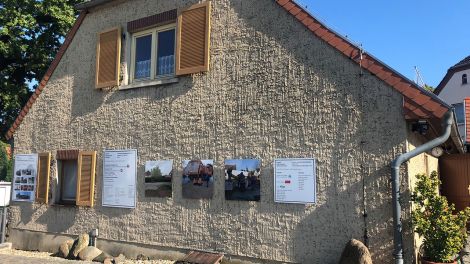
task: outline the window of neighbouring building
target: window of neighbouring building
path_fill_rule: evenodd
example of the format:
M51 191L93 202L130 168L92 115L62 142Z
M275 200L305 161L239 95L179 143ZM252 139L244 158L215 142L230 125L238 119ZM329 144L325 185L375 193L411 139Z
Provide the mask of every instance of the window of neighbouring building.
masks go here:
M457 122L459 124L464 124L465 122L464 104L463 103L459 103L457 104L453 104L453 108L454 106Z
M133 34L132 39L131 70L131 77L134 81L158 79L159 78L174 76L175 72L175 62L176 24L171 24L165 26L139 32Z
M463 74L462 77L462 84L467 84L467 74Z

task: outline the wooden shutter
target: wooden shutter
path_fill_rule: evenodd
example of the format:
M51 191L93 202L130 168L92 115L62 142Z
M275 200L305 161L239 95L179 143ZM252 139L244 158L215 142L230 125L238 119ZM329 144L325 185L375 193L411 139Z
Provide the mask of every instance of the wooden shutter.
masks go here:
M38 156L39 160L38 161L38 172L36 182L37 180L36 189L36 202L48 204L49 188L50 166L51 154L49 153L40 153Z
M77 205L88 206L92 207L94 204L94 190L95 180L96 158L96 151L88 152L82 152L82 150L79 154L78 161L77 186L76 203Z
M96 59L96 88L101 88L119 85L120 63L121 41L121 32L120 28L115 28L99 33L98 38L97 50Z
M210 1L194 5L181 13L178 17L177 42L176 61L176 75L182 75L200 72L209 70L210 28L211 5Z

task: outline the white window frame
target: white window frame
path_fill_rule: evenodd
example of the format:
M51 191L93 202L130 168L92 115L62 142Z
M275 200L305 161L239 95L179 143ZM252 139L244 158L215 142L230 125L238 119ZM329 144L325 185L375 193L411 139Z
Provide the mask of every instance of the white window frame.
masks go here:
M137 32L132 34L131 53L130 78L129 77L130 83L138 82L142 82L161 79L169 78L175 76L176 66L176 61L174 67L173 74L163 75L157 75L157 71L158 43L157 37L159 32L167 31L173 29L175 30L174 50L175 58L176 56L176 23L170 24ZM150 78L145 78L135 79L135 73L136 39L140 37L147 36L152 35L151 55L151 59Z

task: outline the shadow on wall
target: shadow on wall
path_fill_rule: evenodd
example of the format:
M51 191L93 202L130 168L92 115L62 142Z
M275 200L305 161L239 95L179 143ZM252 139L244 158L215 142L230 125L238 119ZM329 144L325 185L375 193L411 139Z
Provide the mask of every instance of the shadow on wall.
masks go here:
M353 62L318 38L273 1L256 1L250 2L239 0L230 2L230 8L234 9L240 19L247 28L243 27L237 33L241 40L248 34L242 30L254 31L267 36L290 53L295 61L276 61L287 69L294 68L291 74L295 74L295 64L305 66L322 80L318 86L308 85L320 100L336 100L336 105L330 110L340 112L337 119L327 121L337 124L327 133L333 133L332 138L334 145L331 150L330 165L324 160L326 166L331 166L332 171L328 171L328 175L319 175L319 188L325 192L326 201L318 206L296 226L294 241L295 260L304 263L314 263L316 249L325 252L333 259L338 259L345 243L351 238L363 240L364 220L362 214L362 196L363 188L361 180L355 175L365 176L366 199L368 218L366 219L369 232L371 248L376 260L390 260L394 244L383 241L393 239L393 232L389 165L397 148L406 141L406 131L405 122L402 115L400 95L391 87L367 73L360 78L360 68ZM339 166L348 166L347 161L340 161L348 147L352 152L362 148L363 156L356 156L352 159L364 159L351 171L358 182L344 180L349 175L341 175L345 170ZM289 206L276 205L277 212L288 212L293 209ZM391 107L390 111L396 115L377 111L377 109L386 110L383 101ZM284 21L287 15L293 23L273 23L273 20ZM322 223L326 215L335 216ZM324 89L330 89L330 93L325 95ZM285 83L279 83L279 90ZM391 89L384 93L381 89ZM410 205L402 205L404 210ZM262 202L258 209L264 208ZM299 84L291 83L294 88ZM314 108L316 104L308 104ZM383 161L384 157L391 159ZM290 86L288 80L285 85ZM344 244L337 243L344 240ZM350 126L352 122L355 127Z
M67 233L67 230L73 226L76 222L76 217L78 208L73 206L63 206L57 205L55 206L47 206L47 210L42 214L38 218L36 221L38 224L42 224L47 226L47 231L51 233Z

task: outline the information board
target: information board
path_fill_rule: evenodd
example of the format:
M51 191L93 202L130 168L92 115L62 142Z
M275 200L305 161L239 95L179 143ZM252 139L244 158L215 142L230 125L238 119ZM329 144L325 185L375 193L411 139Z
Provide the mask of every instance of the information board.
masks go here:
M35 193L37 176L38 160L38 154L19 154L15 155L14 164L14 173L12 201L24 201L33 202L35 199Z
M136 174L137 150L104 150L103 169L103 181L102 204L104 206L111 207L132 208L136 208Z
M277 159L274 161L275 189L275 202L282 203L299 203L301 204L316 203L316 163L315 159L309 158L300 158L298 159Z

